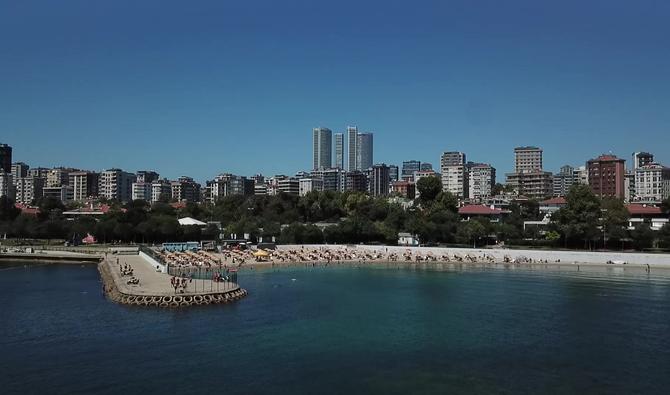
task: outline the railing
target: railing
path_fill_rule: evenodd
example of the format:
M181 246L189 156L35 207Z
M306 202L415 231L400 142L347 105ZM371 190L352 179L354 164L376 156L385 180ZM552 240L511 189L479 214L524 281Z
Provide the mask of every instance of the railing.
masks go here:
M228 282L237 284L237 271L232 271L222 265L217 265L210 268L205 268L197 266L177 266L168 264L168 274L179 277L185 277L194 279L211 280L216 276L220 276L223 281L221 282Z

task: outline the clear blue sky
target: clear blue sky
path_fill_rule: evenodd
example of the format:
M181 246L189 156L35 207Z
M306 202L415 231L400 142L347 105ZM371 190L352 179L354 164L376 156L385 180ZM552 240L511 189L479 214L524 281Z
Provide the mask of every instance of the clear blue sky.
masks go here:
M226 171L249 176L257 172L290 174L311 167L311 128L322 125L341 132L349 124L375 133L375 162L397 163L413 158L437 164L443 150L463 150L471 160L493 163L501 181L513 165L513 146L538 145L545 149L545 167L555 172L564 163L576 165L609 150L628 160L634 150L649 150L662 162L670 166L670 1L492 1L293 1L287 0L247 1L0 1L0 141L14 146L15 158L35 166L67 165L98 170L114 166L128 170L153 169L170 178L188 174L201 181Z

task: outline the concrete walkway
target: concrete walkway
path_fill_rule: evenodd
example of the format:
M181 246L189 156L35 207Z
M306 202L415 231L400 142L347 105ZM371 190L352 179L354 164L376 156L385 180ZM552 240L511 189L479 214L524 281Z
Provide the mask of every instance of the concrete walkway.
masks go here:
M175 295L175 291L171 284L171 276L164 273L158 272L144 259L137 255L127 255L115 256L111 255L100 265L107 265L114 281L119 291L123 293L131 295L158 296L168 296ZM215 282L211 280L205 280L195 279L188 283L185 293L179 295L197 295L218 294L239 289L239 285L228 282ZM132 267L134 277L138 278L140 283L136 285L126 283L132 276L122 276L117 263L117 258L121 265L127 264Z

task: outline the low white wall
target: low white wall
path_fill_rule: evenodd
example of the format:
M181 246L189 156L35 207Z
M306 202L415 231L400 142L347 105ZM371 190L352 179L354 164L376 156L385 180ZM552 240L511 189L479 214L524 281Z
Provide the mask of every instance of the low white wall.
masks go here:
M167 266L155 260L154 258L147 254L141 251L139 251L139 256L143 258L147 263L151 265L153 269L156 269L156 267L160 267L159 268L162 273L167 273Z
M387 246L345 245L304 245L305 249L311 249L323 247L334 249L343 248L384 252L393 252L401 254L407 250L411 250L415 254L426 255L429 251L438 256L446 253L450 255L459 254L463 256L467 254L474 255L490 255L501 261L506 255L512 258L524 257L536 260L546 260L553 262L559 260L563 263L605 263L609 261L620 261L628 263L670 266L670 254L633 253L621 252L562 251L552 250L508 249L481 249L459 248L421 247ZM279 249L300 249L303 245L278 245Z

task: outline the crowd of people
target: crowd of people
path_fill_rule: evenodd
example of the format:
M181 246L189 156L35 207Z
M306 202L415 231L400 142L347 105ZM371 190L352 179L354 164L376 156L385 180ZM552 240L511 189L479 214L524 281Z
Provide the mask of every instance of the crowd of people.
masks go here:
M303 246L298 248L266 250L261 259L257 253L261 250L241 249L224 250L219 255L203 251L171 252L159 252L165 261L181 273L191 273L195 270L202 270L214 272L223 268L239 267L251 262L264 262L274 265L302 263L307 264L396 262L413 263L480 263L527 264L550 263L545 259L535 259L522 256L514 257L506 255L502 258L486 253L471 253L463 254L456 252L449 252L435 253L431 251L422 251L408 248L403 250L392 248L390 252L388 247L370 248L359 248L343 246L329 246L311 247Z
M536 259L521 256L514 258L508 255L501 259L486 253L475 254L469 253L465 254L445 252L437 255L432 251L419 251L408 248L401 252L396 249L391 251L386 247L381 248L363 249L336 246L330 247L307 248L303 246L295 249L284 249L271 251L267 260L273 264L290 263L338 263L351 262L362 263L385 262L396 262L417 263L424 262L447 263L500 263L523 264L550 263L548 260ZM254 254L249 252L250 257Z
M190 251L188 250L183 252L157 251L157 253L164 262L174 267L190 267L195 266L205 268L212 268L221 265L222 263L221 259L213 254L205 251Z

